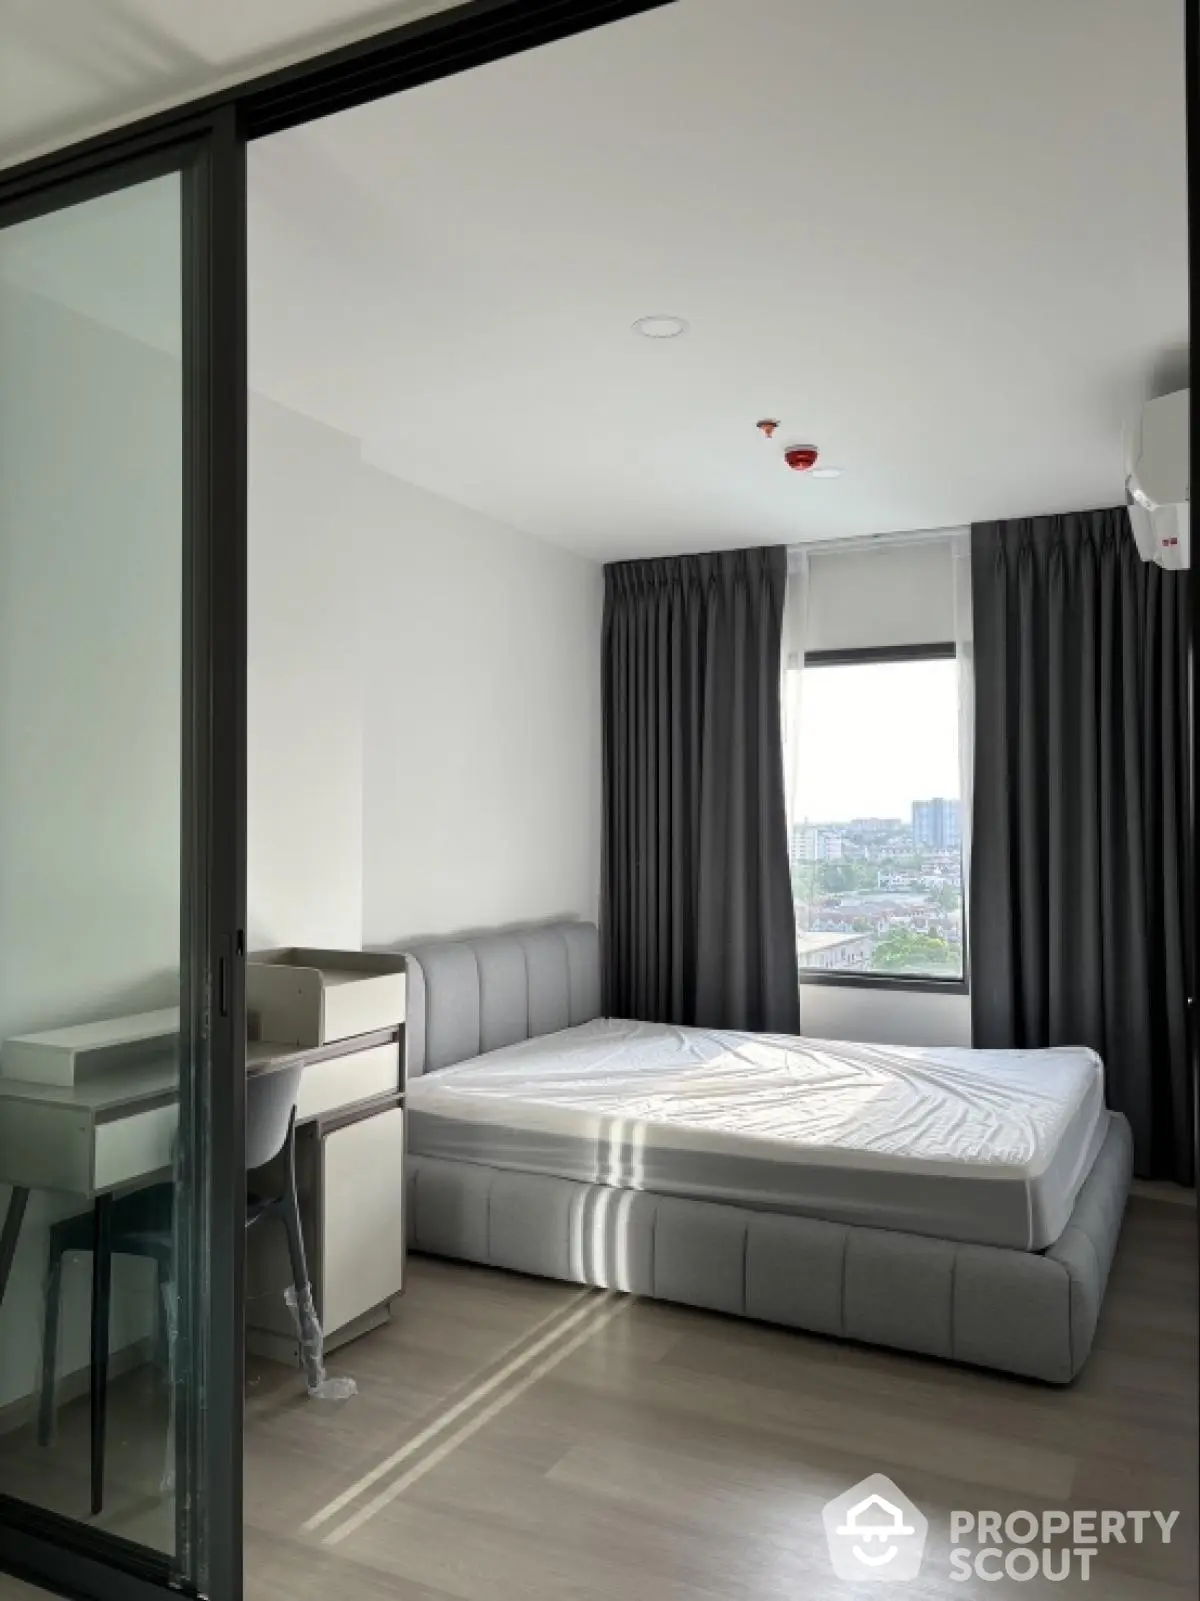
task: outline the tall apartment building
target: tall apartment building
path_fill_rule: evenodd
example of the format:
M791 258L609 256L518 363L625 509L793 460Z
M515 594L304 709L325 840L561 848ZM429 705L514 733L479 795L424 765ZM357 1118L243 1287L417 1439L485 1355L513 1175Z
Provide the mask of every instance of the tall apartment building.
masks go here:
M956 799L935 797L927 800L914 801L912 805L912 831L915 846L932 849L944 849L957 847L961 843L960 802Z

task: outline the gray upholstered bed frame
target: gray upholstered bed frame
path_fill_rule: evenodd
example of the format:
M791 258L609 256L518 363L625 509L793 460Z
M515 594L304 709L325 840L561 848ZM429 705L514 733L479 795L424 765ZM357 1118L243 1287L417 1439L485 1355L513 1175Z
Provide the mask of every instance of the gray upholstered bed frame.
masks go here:
M1091 1347L1131 1178L1131 1135L1124 1118L1111 1113L1108 1134L1061 1239L1039 1254L645 1193L416 1155L410 1159L409 1234L418 1251L652 1297L1063 1383L1077 1375ZM560 923L414 947L409 954L408 1071L412 1078L518 1041L592 1020L601 1010L598 934L590 923Z

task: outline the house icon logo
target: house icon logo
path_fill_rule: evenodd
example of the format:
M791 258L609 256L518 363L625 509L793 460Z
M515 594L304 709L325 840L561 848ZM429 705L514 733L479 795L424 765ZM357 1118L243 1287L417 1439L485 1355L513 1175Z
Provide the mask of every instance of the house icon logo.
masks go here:
M918 1576L922 1562L928 1526L927 1520L907 1497L885 1476L876 1473L825 1505L822 1516L833 1568L839 1579L895 1583L911 1581Z

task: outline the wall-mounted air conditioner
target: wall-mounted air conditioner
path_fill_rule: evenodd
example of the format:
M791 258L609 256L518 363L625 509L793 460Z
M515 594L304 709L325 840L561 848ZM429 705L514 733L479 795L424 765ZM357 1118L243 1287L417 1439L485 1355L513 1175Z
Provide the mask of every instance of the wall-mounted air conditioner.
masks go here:
M1131 527L1142 559L1172 570L1188 569L1190 562L1190 390L1185 389L1146 403L1134 435L1126 487Z

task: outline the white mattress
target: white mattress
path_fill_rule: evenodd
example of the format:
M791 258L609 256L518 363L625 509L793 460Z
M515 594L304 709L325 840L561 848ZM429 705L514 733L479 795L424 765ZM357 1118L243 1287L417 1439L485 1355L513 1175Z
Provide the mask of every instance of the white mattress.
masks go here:
M1029 1250L1041 1250L1059 1237L1102 1141L1106 1124L1102 1063L1086 1048L1019 1051L888 1047L604 1019L521 1043L415 1079L409 1084L410 1149L417 1154L962 1240Z

